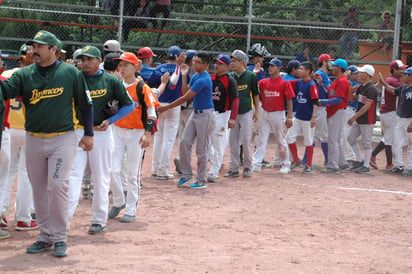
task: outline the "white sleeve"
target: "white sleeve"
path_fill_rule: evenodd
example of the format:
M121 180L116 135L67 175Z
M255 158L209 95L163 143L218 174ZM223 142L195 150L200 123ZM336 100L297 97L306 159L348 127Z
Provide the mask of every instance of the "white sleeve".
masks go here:
M149 107L147 109L147 117L156 117L156 114L155 107L153 106Z

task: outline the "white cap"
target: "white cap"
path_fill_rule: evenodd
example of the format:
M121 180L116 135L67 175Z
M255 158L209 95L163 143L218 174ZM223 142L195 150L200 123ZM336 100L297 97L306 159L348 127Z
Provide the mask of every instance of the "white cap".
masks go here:
M115 52L119 52L121 51L120 44L118 41L114 40L107 40L104 44L103 49L105 50L103 51Z
M370 65L365 65L361 67L358 67L358 72L364 72L371 76L372 77L374 75L375 71L374 67Z

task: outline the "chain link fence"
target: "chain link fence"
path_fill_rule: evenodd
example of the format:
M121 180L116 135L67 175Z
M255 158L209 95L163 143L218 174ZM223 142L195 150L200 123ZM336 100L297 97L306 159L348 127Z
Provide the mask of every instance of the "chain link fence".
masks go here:
M140 48L146 46L151 47L160 56L172 45L178 45L183 49L203 50L215 54L223 52L229 53L235 49L248 50L254 43L260 43L266 47L271 57L276 56L286 61L297 57L311 60L315 65L320 54L329 53L332 58L343 57L354 63L388 64L395 55L411 65L410 57L412 46L412 33L410 23L410 8L404 0L390 1L380 0L370 1L318 0L272 1L232 0L227 1L207 0L203 1L185 0L154 0L75 0L57 1L47 0L33 1L17 0L9 1L5 0L0 6L0 48L4 56L17 54L21 45L41 29L51 30L62 42L69 58L76 49L88 44L96 45L101 48L105 40L114 39L121 41L122 49L135 52ZM348 52L352 39L342 40L343 34L350 34L358 40ZM398 31L401 42L399 44L400 50L392 45ZM383 12L388 10L390 23L384 24ZM385 51L384 37L389 44ZM345 28L343 24L345 20L350 22ZM344 19L354 14L352 19Z

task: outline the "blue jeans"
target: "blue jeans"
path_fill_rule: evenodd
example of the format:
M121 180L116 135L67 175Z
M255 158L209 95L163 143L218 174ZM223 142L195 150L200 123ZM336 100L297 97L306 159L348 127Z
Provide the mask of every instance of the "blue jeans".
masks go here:
M358 37L352 34L343 34L339 41L340 41L344 55L347 57L351 57L352 55L352 53L356 46L358 41ZM348 43L349 41L349 45Z

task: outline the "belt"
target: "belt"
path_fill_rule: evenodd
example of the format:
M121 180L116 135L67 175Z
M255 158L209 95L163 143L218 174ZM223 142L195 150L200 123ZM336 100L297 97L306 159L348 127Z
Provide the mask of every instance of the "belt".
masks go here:
M65 131L63 132L44 133L30 132L27 133L31 136L39 138L45 138L47 139L63 135L67 133L69 131Z
M196 110L195 108L194 113L197 114L201 114L205 111L203 110Z

